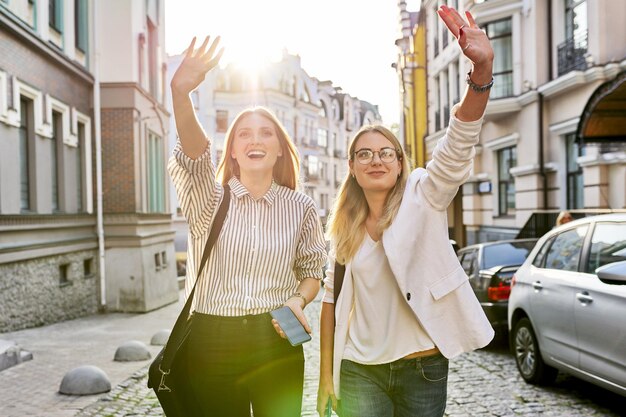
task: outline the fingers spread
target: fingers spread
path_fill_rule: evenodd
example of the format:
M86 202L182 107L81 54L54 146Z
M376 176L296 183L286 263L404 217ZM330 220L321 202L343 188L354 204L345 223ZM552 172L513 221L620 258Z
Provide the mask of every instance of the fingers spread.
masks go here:
M203 43L197 51L195 55L197 57L199 57L203 55L206 47L209 41L210 37L211 36L206 36L206 37Z
M194 36L190 44L186 50L184 52L185 57L189 57L193 53L196 40L196 37Z
M479 29L479 28L474 19L472 15L469 11L465 11L465 14L470 25L470 27L477 29Z

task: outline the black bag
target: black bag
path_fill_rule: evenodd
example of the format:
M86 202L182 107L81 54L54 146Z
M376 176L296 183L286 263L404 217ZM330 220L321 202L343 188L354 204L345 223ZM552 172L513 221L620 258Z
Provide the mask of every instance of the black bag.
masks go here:
M228 209L230 198L230 190L227 184L224 188L224 196L217 213L203 253L195 284L177 320L165 346L154 359L149 368L147 387L153 389L159 401L164 412L167 417L189 417L201 415L200 410L188 378L187 371L188 365L187 342L192 322L190 311L196 287L205 264L221 230Z

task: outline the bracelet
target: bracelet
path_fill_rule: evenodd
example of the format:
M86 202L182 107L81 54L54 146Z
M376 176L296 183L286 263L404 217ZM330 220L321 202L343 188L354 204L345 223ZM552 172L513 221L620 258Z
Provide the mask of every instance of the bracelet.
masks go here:
M487 84L481 86L474 83L470 78L472 71L470 70L467 74L466 78L466 82L472 90L478 93L482 93L488 91L492 87L494 82L494 78L492 77L491 81Z
M293 298L297 297L302 299L304 301L304 305L301 307L304 308L307 304L308 302L306 298L303 294L299 292L295 292L294 294L289 297L289 298Z

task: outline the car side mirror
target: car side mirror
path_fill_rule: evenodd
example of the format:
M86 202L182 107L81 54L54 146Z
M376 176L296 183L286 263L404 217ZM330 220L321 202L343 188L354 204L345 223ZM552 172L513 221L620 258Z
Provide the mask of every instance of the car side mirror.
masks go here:
M618 285L626 285L626 261L621 261L608 264L596 269L595 273L601 281L607 284Z

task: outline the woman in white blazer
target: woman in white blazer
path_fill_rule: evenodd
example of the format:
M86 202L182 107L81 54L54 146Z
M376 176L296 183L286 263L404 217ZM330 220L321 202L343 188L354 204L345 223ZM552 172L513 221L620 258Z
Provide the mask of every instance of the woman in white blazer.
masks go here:
M320 379L317 405L320 416L325 415L329 400L336 411L339 399L341 417L439 417L444 415L447 391L448 359L465 352L485 346L491 341L494 333L449 242L446 209L470 173L484 113L492 83L493 50L487 37L467 11L465 20L455 9L441 6L438 14L456 38L463 53L473 64L467 78L468 88L462 101L453 108L450 123L445 136L440 140L426 169L419 168L411 172L407 158L397 138L384 126L366 126L356 134L349 147L349 174L342 184L327 226L327 235L331 242L331 251L321 315L321 340ZM346 267L342 277L335 277L335 265ZM343 276L342 288L335 288Z

